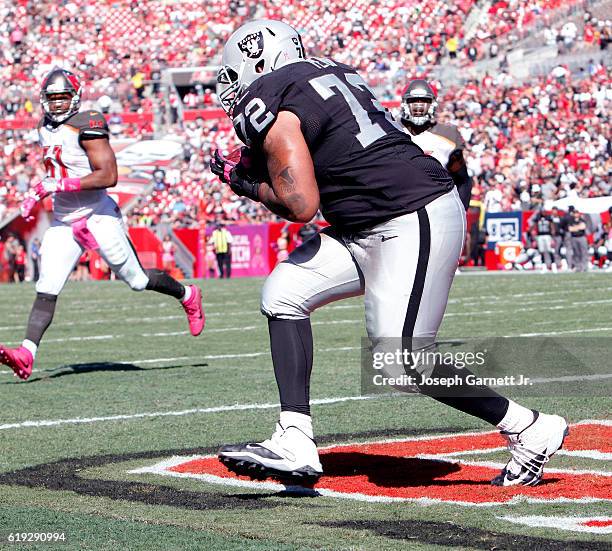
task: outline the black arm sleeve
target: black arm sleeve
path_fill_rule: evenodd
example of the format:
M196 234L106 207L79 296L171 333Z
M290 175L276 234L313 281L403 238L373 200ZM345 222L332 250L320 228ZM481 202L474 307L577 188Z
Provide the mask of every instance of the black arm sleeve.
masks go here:
M463 205L466 210L468 209L470 200L473 181L468 172L467 168L464 164L458 171L450 173L459 193Z

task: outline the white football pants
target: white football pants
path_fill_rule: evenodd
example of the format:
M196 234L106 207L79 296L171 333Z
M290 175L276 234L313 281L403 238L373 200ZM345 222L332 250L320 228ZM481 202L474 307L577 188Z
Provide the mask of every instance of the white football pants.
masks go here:
M143 269L129 240L119 209L114 201L109 198L87 218L87 227L99 245L98 252L118 278L126 282L133 290L140 291L144 290L148 282L148 278ZM71 224L54 220L44 236L41 247L40 277L36 285L36 292L54 295L59 295L85 248L75 238Z
M266 281L262 293L261 312L270 317L294 320L308 318L311 312L325 304L348 297L365 294L365 311L367 334L372 339L387 337L421 337L433 341L441 324L454 275L456 271L465 236L465 213L456 188L435 200L418 211L401 216L354 235L341 235L330 229L325 230L293 251L288 259L277 265Z

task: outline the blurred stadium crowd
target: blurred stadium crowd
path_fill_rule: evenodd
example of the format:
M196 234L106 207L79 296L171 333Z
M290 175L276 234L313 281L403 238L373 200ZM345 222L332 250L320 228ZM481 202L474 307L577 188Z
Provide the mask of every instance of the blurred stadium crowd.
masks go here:
M84 105L108 110L113 138L152 137L152 123L123 124L119 112L145 113L165 109L159 79L164 68L211 65L217 63L226 37L245 19L255 17L282 18L302 32L309 55L324 55L358 67L386 101L398 101L408 78L428 75L431 67L445 65L464 69L483 59L500 57L526 37L541 35L541 47L555 43L562 52L607 49L611 32L610 21L600 20L585 9L585 0L502 0L494 2L432 0L426 3L413 0L342 0L335 2L216 0L206 2L166 1L0 0L0 74L8 85L0 91L0 121L39 116L38 87L43 74L56 64L77 71L85 85ZM475 181L473 197L494 212L536 207L546 199L610 195L610 122L607 114L612 96L610 68L592 61L586 69L575 75L561 64L545 76L517 83L504 69L454 87L440 81L440 119L458 125L467 144L466 159ZM129 215L130 224L197 226L201 208L212 218L241 222L261 222L273 217L262 207L234 196L206 169L215 147L230 149L237 145L227 119L198 119L171 127L172 138L184 144L181 162L157 174L152 191L141 199ZM41 174L40 153L35 146L35 129L0 131L0 218L17 207L30 183ZM201 87L182 98L186 108L217 107L215 93ZM560 19L554 15L569 10L580 15L580 21Z

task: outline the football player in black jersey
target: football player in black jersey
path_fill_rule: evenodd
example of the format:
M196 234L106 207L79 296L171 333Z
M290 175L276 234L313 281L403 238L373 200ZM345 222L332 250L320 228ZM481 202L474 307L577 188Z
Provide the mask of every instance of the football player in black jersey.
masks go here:
M365 295L366 328L375 351L395 337L407 348L432 345L440 325L464 239L465 211L451 176L435 158L424 154L383 107L354 68L326 59L306 59L299 34L291 27L279 21L259 20L242 25L227 41L218 78L218 96L233 122L237 134L248 147L227 158L217 151L211 169L239 195L261 202L273 212L291 221L308 222L319 209L332 226L303 244L275 268L263 287L261 309L268 319L274 370L280 393L281 411L275 433L264 442L225 446L218 452L221 461L236 473L295 481L314 481L323 473L314 439L309 404L309 382L313 360L313 341L309 315L318 307L349 296ZM568 425L563 418L529 410L488 388L461 385L461 394L450 396L421 379L418 390L446 404L498 426L508 438L512 458L495 481L495 485L536 484L541 479L544 464L561 445ZM468 371L437 365L433 368L433 377L466 377Z
M557 260L553 238L556 237L556 229L551 215L544 213L542 207L530 218L530 225L536 232L536 239L537 247L544 261L543 272L550 270L555 274L557 271Z

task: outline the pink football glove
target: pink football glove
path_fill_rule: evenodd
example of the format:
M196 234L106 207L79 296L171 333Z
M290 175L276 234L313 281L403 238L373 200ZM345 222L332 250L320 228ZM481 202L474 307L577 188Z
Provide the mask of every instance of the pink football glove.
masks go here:
M260 201L259 196L259 192L260 182L254 177L249 175L246 169L246 163L250 166L250 157L248 154L249 150L246 146L232 151L226 158L219 149L215 150L213 158L210 165L211 171L221 179L225 183L227 183L235 194L241 197L246 197L256 202Z
M25 198L20 205L20 211L23 218L28 222L34 220L34 217L30 215L32 211L38 202L39 200L32 194L28 194Z
M221 179L225 183L229 184L231 179L231 171L241 162L242 156L242 150L248 148L238 148L232 151L226 156L223 155L220 149L215 150L213 159L211 161L211 171Z
M33 188L29 191L33 192L33 195L38 198L39 201L43 199L49 195L56 192L60 183L56 178L47 177L42 180L33 186Z
M80 191L81 187L81 182L79 178L65 178L58 180L50 177L46 177L31 188L20 206L21 214L26 221L32 221L31 213L37 203L53 193L60 192L73 192Z

